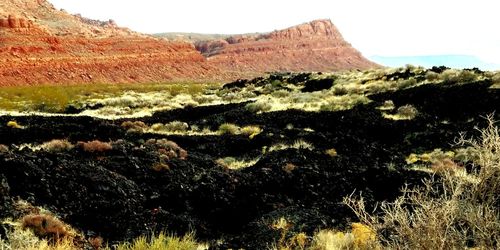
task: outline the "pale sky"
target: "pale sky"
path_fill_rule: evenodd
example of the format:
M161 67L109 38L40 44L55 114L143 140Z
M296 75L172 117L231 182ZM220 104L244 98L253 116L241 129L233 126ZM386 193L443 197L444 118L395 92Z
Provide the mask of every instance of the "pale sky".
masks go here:
M174 1L162 0L48 0L58 8L64 9L70 13L79 13L86 17L103 20L114 19L119 25L144 33L177 32L215 33L230 34L273 31L317 19L330 18L343 35L345 39L366 56L408 56L453 54L477 56L486 62L500 64L500 0L424 0L416 1L394 0L257 0L249 1L227 0L210 1L204 0L178 0Z

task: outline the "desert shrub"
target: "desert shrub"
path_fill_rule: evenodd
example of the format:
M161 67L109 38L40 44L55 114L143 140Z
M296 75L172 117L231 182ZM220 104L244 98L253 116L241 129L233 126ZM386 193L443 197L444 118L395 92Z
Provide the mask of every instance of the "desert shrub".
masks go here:
M64 238L70 238L74 237L74 233L70 230L68 226L55 217L51 215L47 214L31 214L23 217L21 221L21 225L22 229L28 229L32 230L35 235L41 238L47 238L52 240L56 242Z
M263 100L258 100L258 101L251 103L248 104L244 107L251 112L256 112L254 113L260 112L264 112L269 111L272 109L272 105L267 101Z
M332 89L333 90L333 94L339 96L345 95L349 94L349 91L345 86L337 84L338 85L334 85Z
M74 145L70 142L67 140L66 140L55 139L48 142L46 142L41 145L41 149L51 152L59 152L68 151L74 148Z
M247 136L251 139L255 138L254 137L262 132L262 129L260 127L256 126L249 125L251 126L245 126L241 128L240 133Z
M218 129L218 133L222 135L227 134L235 135L240 133L240 127L234 124L228 123L223 123L225 124L221 124Z
M458 77L459 73L458 70L452 69L447 69L441 73L439 77L440 77L441 81L445 82L446 83L454 83L458 82Z
M446 83L464 83L476 81L478 78L478 76L474 71L470 70L462 70L448 69L444 71L440 74L440 76L441 80Z
M173 122L166 123L164 126L164 130L172 132L186 132L189 127L189 125L187 123L179 121L171 121Z
M322 230L318 232L313 236L313 240L310 247L307 249L314 250L328 250L332 249L345 250L354 249L359 250L378 249L382 249L380 245L376 239L376 233L373 229L366 225L359 223L351 223L351 231L346 233L333 230Z
M20 125L15 121L9 121L8 123L7 121L7 126L11 128L20 129L23 127Z
M380 232L385 232L377 235L377 240L389 249L496 249L500 243L500 199L498 195L500 191L500 142L499 128L494 125L493 119L489 116L489 126L481 132L480 139L467 139L461 138L460 145L466 145L474 148L478 155L473 164L473 169L467 173L448 170L456 168L456 164L448 160L442 163L442 170L439 178L432 177L426 180L423 186L412 188L405 187L402 191L404 193L393 202L385 202L381 204L380 209L383 214L379 217L367 213L363 200L346 197L343 201L357 214L361 221Z
M73 243L73 240L65 238L61 239L57 242L50 243L45 239L40 239L34 234L32 230L24 230L16 224L14 224L14 228L7 231L5 235L5 239L0 237L0 249L5 250L78 250L82 248L77 246Z
M440 76L439 75L438 73L431 71L427 71L425 75L426 80L430 82L434 82L438 81Z
M150 139L144 143L147 145L149 145L154 147L159 155L160 159L167 160L173 159L174 158L178 158L182 160L186 159L188 155L188 152L182 148L176 143L172 141L170 141L166 139Z
M149 236L151 237L142 236L133 240L131 243L123 243L116 246L115 250L178 250L192 250L207 249L195 241L193 234L188 234L182 237L172 236L168 236L164 233L159 233L161 234ZM108 247L106 250L110 250Z
M113 147L112 146L110 143L104 142L97 140L92 140L94 141L84 142L78 142L77 145L79 148L83 149L83 151L91 153L104 152L112 150Z
M122 123L121 126L122 127L128 131L126 132L143 132L148 129L148 127L144 122L140 121L126 121Z

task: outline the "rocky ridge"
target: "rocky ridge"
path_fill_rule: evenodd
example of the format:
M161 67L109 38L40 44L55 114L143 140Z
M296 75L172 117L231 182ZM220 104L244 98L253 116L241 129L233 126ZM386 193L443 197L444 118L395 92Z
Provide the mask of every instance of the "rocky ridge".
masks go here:
M378 65L366 59L344 39L338 30L330 20L316 20L311 22L266 34L252 35L236 35L223 39L195 42L196 47L202 54L206 56L212 65L231 72L255 72L262 73L272 71L331 71L351 69L364 69L378 67Z

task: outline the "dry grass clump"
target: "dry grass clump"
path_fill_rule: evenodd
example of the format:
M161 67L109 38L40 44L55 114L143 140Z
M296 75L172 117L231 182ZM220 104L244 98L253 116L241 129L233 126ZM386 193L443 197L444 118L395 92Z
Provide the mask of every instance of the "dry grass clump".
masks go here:
M39 147L43 150L50 152L61 152L68 151L74 148L74 146L72 143L65 139L54 139L50 141L44 143Z
M197 243L194 238L193 234L188 234L182 237L172 236L167 236L164 232L157 235L153 235L149 237L143 236L136 239L129 243L123 243L116 246L115 250L198 250L207 249L207 247L201 244ZM110 250L108 247L106 250Z
M174 121L164 124L160 123L156 123L151 126L151 130L158 132L162 132L181 133L185 132L188 130L189 126L187 123L179 121Z
M258 101L251 103L250 103L245 106L248 111L256 113L261 112L266 112L271 110L272 109L272 105L268 102L264 100L258 100Z
M251 139L255 138L254 137L262 132L262 130L260 127L253 125L248 125L250 126L245 126L240 129L240 133L243 135L247 136Z
M121 126L122 127L128 131L126 132L143 132L148 129L148 127L144 122L140 121L126 121L122 123Z
M462 145L473 147L478 154L474 162L474 168L469 174L462 171L449 170L457 168L456 164L448 160L441 163L440 178L431 178L426 180L423 186L416 188L403 188L403 194L393 202L382 203L380 207L383 216L378 217L370 214L366 211L363 200L346 197L344 201L358 216L363 222L382 234L377 235L377 239L385 248L392 249L465 249L469 248L482 249L496 249L500 244L500 142L499 128L495 126L491 116L489 117L489 127L481 131L481 136L478 140L462 138L460 141Z
M230 169L235 170L246 168L254 165L258 162L259 158L249 160L241 159L237 159L233 157L224 157L226 158L221 158L216 160L215 162L219 165L226 168Z
M346 233L332 230L322 230L315 234L311 246L307 249L314 250L329 250L333 249L337 250L346 250L355 249L359 250L378 249L382 249L380 245L376 242L376 234L374 230L368 226L360 223L352 223L351 228L352 226L351 232Z
M173 121L164 125L164 129L168 131L175 132L186 132L189 127L189 125L187 123L179 121Z
M230 123L223 123L225 124L221 124L218 129L218 133L222 135L227 134L235 135L240 133L240 127L234 124Z
M83 151L90 153L100 153L112 150L113 148L111 144L111 143L99 141L100 140L92 140L94 141L85 142L81 142L81 141L77 143L77 147L78 147L84 150Z
M51 240L57 242L61 239L66 238L70 238L74 237L74 232L68 229L69 227L55 217L51 215L45 214L31 214L23 217L21 224L22 229L31 229L35 235L41 238L46 238Z

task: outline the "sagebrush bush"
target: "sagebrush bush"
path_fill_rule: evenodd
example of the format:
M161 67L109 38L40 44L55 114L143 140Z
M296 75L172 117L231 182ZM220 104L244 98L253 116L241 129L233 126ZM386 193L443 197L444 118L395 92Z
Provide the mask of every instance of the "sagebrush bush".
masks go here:
M164 130L172 132L186 132L189 127L189 125L187 123L179 121L171 121L173 122L166 123L163 128Z
M182 160L186 159L188 155L188 152L182 148L176 143L172 141L170 141L166 139L150 139L145 142L146 146L147 145L153 146L156 149L160 159L165 160L170 160L176 158L178 158Z
M54 216L46 214L30 214L32 215L27 215L22 218L22 223L21 225L23 229L28 229L32 230L35 235L41 238L46 238L54 242L56 242L64 238L70 238L74 237L74 235L67 225L66 225Z
M267 101L263 100L258 100L260 101L255 101L257 102L250 103L245 106L247 110L248 110L251 112L256 112L254 113L260 112L264 112L269 111L272 109L272 105Z
M65 139L61 140L62 139L54 139L52 140L44 143L40 146L43 150L51 152L61 152L68 151L74 148L74 146L72 143Z
M148 129L148 127L144 122L140 121L126 121L122 123L121 126L122 127L128 131L126 132L143 132Z
M94 141L85 142L81 142L81 141L77 143L77 146L82 149L86 152L93 153L104 152L112 150L113 148L111 144L111 143L99 141L100 140L92 140Z
M461 145L473 147L478 154L474 161L472 172L458 171L460 166L448 159L436 166L439 176L427 179L422 186L414 188L407 187L402 190L403 194L393 202L384 202L379 206L382 213L380 217L369 214L362 199L345 198L344 203L351 207L361 221L379 232L385 232L377 235L377 239L381 245L388 249L497 249L500 244L500 142L499 128L495 126L491 116L489 117L489 126L481 132L480 139L460 139Z

